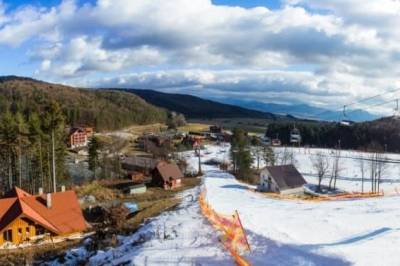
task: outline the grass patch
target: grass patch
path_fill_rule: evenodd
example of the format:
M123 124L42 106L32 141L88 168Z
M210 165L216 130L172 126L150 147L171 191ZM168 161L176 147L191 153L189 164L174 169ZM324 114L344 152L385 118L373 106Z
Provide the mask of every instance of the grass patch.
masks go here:
M190 131L198 132L199 131L208 131L209 129L209 125L200 123L187 123L186 125L178 128L179 131L189 132Z
M107 201L112 200L116 198L116 194L115 191L102 185L97 181L95 181L88 184L83 185L81 186L75 187L75 190L79 197L82 197L91 195L95 197L97 201Z
M0 250L0 265L8 266L23 265L40 265L34 262L37 261L56 257L62 254L69 249L78 245L82 240L76 239L78 240L69 240L57 243L51 244L46 244L28 247L21 249Z

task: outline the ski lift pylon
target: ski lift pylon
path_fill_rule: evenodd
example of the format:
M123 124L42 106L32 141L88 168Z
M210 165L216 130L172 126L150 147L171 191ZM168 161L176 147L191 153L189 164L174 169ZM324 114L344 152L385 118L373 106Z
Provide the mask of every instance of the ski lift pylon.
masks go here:
M394 117L396 119L400 119L399 104L399 99L396 99L395 102Z

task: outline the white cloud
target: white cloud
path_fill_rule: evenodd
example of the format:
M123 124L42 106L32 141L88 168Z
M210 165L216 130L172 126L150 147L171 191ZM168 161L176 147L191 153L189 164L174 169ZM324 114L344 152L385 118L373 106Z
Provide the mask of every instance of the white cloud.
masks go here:
M0 44L14 46L29 42L33 45L28 54L33 61L40 61L38 75L75 83L84 80L92 84L102 84L178 90L186 89L191 92L195 90L206 95L205 91L227 96L260 99L269 97L277 101L300 101L321 105L343 104L350 100L368 96L390 89L397 85L396 80L400 72L400 33L399 22L400 0L336 0L328 1L306 0L287 0L282 9L276 10L260 7L248 9L239 7L216 6L209 0L99 0L94 4L79 6L72 0L65 0L58 7L46 8L27 6L7 13L0 1ZM95 79L103 75L111 78L97 83ZM123 74L138 70L137 74Z

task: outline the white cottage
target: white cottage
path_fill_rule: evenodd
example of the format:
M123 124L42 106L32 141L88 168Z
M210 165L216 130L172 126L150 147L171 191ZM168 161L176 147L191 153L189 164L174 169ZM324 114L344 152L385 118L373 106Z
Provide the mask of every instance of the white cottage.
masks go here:
M306 182L303 177L293 165L283 165L279 166L268 166L261 170L260 177L260 182L258 186L258 191L269 192L274 192L284 194L294 194L303 192L303 186Z

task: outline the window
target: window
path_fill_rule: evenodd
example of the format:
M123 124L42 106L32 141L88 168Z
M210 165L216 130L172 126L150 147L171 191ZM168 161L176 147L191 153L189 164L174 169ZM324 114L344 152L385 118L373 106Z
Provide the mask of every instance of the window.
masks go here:
M30 226L26 227L26 234L29 235L30 235L30 227L28 227Z
M10 228L9 230L5 230L3 233L3 237L4 241L7 241L12 242L12 231Z
M22 228L18 228L18 234L22 234Z

